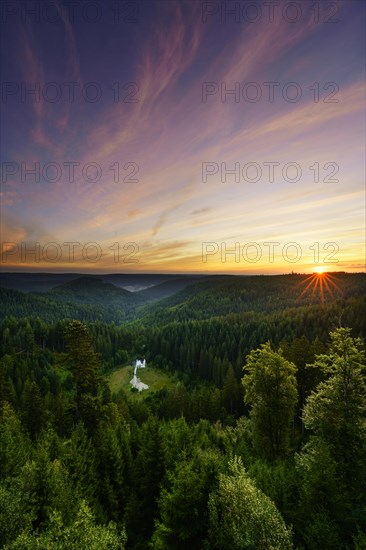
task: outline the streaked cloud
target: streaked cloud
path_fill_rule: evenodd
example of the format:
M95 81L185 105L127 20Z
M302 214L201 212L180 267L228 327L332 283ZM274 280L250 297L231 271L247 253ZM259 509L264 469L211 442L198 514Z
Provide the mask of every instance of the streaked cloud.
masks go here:
M139 26L126 30L132 45L126 52L115 47L123 41L115 27L97 28L95 40L103 36L107 69L96 59L95 65L86 55L92 45L91 30L63 19L56 31L62 37L63 51L54 47L48 53L43 46L51 37L35 26L20 27L17 43L12 47L20 62L19 79L44 82L51 80L85 82L99 76L106 97L111 84L105 75L120 72L120 81L138 83L138 103L114 103L112 94L96 104L45 103L41 101L21 108L19 127L11 130L17 137L4 150L10 161L45 164L56 161L63 169L59 182L34 182L31 176L23 183L18 173L2 183L1 202L3 212L11 222L5 222L6 238L15 241L97 242L105 251L116 242L138 244L142 261L132 265L131 270L204 271L236 271L281 272L293 268L281 260L274 267L267 262L243 266L213 258L213 263L202 264L201 242L225 242L229 248L237 238L240 242L280 240L282 244L296 240L305 248L316 242L339 242L339 265L357 266L362 263L361 242L364 228L364 212L361 206L364 196L364 133L365 87L360 75L362 70L346 75L341 71L333 76L339 87L338 103L315 102L309 88L322 71L324 56L348 56L353 56L352 46L345 47L345 39L357 33L357 3L349 3L340 9L341 24L322 28L312 20L310 9L300 23L292 25L278 17L273 24L263 20L257 25L224 25L216 19L206 25L201 22L200 3L154 1L149 25L139 34ZM285 102L280 94L274 104L263 99L257 103L221 101L219 93L202 103L203 82L225 83L230 90L235 83L257 82L261 86L268 81L291 81L299 76L304 93L297 103ZM225 182L220 171L202 182L203 162L224 163L230 171L236 164L256 163L263 171L261 180L253 184L228 175ZM82 169L89 163L99 163L102 177L96 183L84 182ZM300 181L291 183L283 177L283 166L295 161L302 169ZM116 269L109 251L93 269ZM330 163L339 165L337 184L324 181L332 170L324 168ZM279 163L274 182L268 182L266 165L269 161ZM75 179L71 182L63 162L78 161ZM129 163L136 163L138 182L128 182ZM81 255L76 265L59 264L63 270L84 268ZM320 182L314 181L314 162L319 164ZM114 168L118 164L120 181L116 183ZM337 50L337 39L343 33L344 38ZM121 270L130 270L129 264L122 264ZM303 269L309 269L309 261L304 260ZM9 110L19 107L9 103Z

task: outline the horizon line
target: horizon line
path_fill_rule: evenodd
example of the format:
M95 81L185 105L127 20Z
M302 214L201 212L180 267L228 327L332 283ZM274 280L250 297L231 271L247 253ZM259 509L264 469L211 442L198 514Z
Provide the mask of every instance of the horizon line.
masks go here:
M233 272L147 272L99 272L67 271L13 271L15 270L9 271L0 270L0 275L10 275L14 274L31 275L70 275L93 276L108 276L112 275L119 276L153 275L162 276L172 276L176 275L181 276L275 276L298 275L309 275L309 272L299 272L295 271L279 273L262 273L264 272L253 273L241 272L243 273ZM358 271L335 270L331 271L324 271L321 273L338 274L347 274L351 275L360 274L366 274L366 271ZM313 273L318 273L315 269Z

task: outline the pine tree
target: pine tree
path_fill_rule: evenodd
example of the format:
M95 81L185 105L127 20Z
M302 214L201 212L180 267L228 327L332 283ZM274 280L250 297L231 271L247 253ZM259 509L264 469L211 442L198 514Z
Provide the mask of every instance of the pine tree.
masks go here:
M224 404L228 412L232 415L237 413L239 405L240 393L240 386L237 380L234 369L231 364L230 364L225 377L222 392L222 396Z
M34 438L41 430L45 423L45 415L44 404L40 389L37 383L28 379L25 385L24 392L22 398L25 423L32 438Z
M250 416L252 427L254 446L258 453L272 460L284 454L288 451L291 430L291 423L293 419L297 400L296 378L295 377L296 369L295 365L284 358L281 352L274 352L269 343L263 345L258 349L252 351L248 356L244 367L245 373L242 380L245 393L245 401L250 407Z
M101 365L100 358L93 349L91 336L86 326L78 321L72 321L67 328L66 335L68 354L73 375L76 385L76 396L77 416L82 419L91 432L94 428L100 415L100 410L101 404L97 397L99 377L99 373Z
M366 529L366 505L366 476L365 472L366 452L366 384L364 374L366 368L364 347L362 341L351 337L349 328L340 328L331 333L331 343L329 353L316 356L313 366L322 370L327 379L319 384L309 397L303 411L303 419L305 426L313 435L297 458L298 471L301 482L301 508L304 514L310 509L309 525L304 536L309 547L319 547L325 543L327 534L335 522L341 534L339 539L333 537L334 545L328 548L337 548L351 543L352 534L356 534L358 528Z
M4 403L0 411L0 477L3 479L15 476L19 474L22 467L30 456L31 448L29 437L23 428L19 417L9 403Z
M77 385L77 391L78 395L88 393L95 396L97 394L98 376L98 370L100 367L100 359L93 349L91 336L86 326L78 321L72 321L69 325L66 332L66 339L68 352L75 381Z

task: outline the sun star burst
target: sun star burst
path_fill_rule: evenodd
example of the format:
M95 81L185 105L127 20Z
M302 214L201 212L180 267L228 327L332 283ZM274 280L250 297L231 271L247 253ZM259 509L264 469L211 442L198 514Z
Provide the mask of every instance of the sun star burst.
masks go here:
M322 304L324 304L327 298L334 299L337 294L341 295L341 288L337 285L335 277L329 273L325 271L323 267L319 266L312 274L305 278L305 280L301 281L300 285L305 285L298 299L309 296L311 303L319 297Z

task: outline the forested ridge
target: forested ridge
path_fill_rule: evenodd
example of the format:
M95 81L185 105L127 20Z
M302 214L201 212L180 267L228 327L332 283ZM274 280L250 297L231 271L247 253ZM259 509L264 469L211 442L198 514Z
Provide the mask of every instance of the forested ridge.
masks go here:
M148 303L142 293L130 293L107 284L80 280L43 293L27 293L6 289L1 290L0 439L0 544L5 549L187 549L361 549L366 547L366 463L365 298L365 274L336 274L331 292L303 292L305 276L295 275L275 277L216 277L195 282L162 300ZM140 398L132 391L112 393L107 380L111 372L144 356L151 368L160 369L175 379L172 386Z
M268 313L285 309L318 304L341 303L352 298L362 298L365 293L365 277L363 273L348 274L340 272L329 278L321 294L319 285L315 286L309 276L297 274L272 276L214 276L202 277L196 283L187 277L168 281L137 292L132 292L96 277L84 276L55 286L44 292L23 292L19 290L20 282L15 280L13 288L0 288L0 300L2 305L0 319L10 316L20 317L37 316L49 322L70 318L86 321L100 320L107 323L114 322L118 323L139 319L149 325L197 319L203 319L235 313L256 312ZM161 295L167 296L162 299L157 299ZM23 287L27 288L27 284L24 280ZM6 279L7 286L10 281Z

